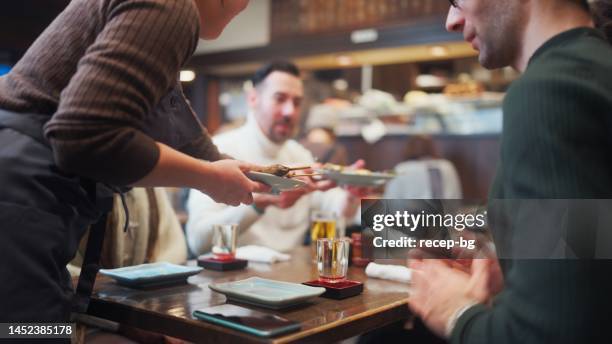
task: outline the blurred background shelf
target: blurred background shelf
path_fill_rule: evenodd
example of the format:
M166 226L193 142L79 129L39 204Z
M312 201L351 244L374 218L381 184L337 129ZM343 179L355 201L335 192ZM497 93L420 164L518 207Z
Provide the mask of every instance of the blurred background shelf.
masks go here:
M448 2L437 0L251 0L246 10L231 23L217 41L202 42L188 64L183 85L186 94L204 125L213 133L241 124L248 110L245 95L251 73L269 60L290 59L302 69L306 95L299 138L303 140L310 126L308 117L314 105L325 104L338 108L338 116L331 129L351 160L363 157L372 170L390 169L406 159L406 147L411 137L426 135L431 140L441 158L451 161L458 171L465 197L485 198L496 167L502 121L501 106L505 90L518 75L510 69L488 71L479 66L475 53L460 35L446 32L444 25L448 8ZM20 57L35 38L70 1L66 0L47 0L42 7L40 1L24 0L4 3L0 18L0 73L6 72Z

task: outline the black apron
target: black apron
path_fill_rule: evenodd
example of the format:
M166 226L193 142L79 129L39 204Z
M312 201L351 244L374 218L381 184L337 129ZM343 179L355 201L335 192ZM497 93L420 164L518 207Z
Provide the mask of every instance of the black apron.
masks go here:
M43 115L16 113L0 110L0 306L0 322L69 322L73 300L73 291L70 276L66 267L76 253L81 238L89 226L104 218L112 206L112 190L101 185L62 171L55 165L51 148L43 135L42 127L51 116Z

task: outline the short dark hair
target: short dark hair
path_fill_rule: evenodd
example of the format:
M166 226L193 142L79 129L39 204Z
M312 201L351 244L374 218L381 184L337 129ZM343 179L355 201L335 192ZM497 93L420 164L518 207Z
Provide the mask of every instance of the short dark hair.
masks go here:
M265 65L259 69L255 72L251 79L253 86L256 87L260 84L266 79L268 75L275 71L284 72L300 78L300 71L296 65L288 61L275 61Z
M595 0L591 2L591 10L596 27L606 36L608 42L612 43L612 0Z

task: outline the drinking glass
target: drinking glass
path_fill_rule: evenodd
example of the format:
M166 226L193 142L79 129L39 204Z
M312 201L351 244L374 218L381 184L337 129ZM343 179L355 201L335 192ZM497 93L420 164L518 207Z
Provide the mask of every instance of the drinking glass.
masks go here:
M314 261L316 258L316 244L318 239L332 239L336 237L336 218L334 213L325 211L321 211L317 210L312 212L310 218L311 223L310 228L311 256Z
M234 259L236 250L237 234L237 224L221 224L219 225L213 225L213 236L212 245L213 243L212 252L215 259L222 260L230 260Z
M349 239L317 239L317 268L320 281L330 283L340 282L346 279L348 265L350 241Z

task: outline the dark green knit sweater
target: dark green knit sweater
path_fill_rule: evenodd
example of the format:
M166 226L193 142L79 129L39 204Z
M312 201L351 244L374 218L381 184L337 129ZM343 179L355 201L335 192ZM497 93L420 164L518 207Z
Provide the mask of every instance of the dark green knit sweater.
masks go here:
M612 198L612 48L597 30L586 28L578 28L559 34L540 47L531 59L525 74L511 86L504 102L504 128L498 172L490 193L490 199ZM568 260L515 260L504 265L505 289L495 300L493 307L474 306L461 316L452 334L452 343L589 343L612 342L612 336L608 329L612 323L612 265L608 261ZM523 239L530 233L522 232L519 224L511 235Z

